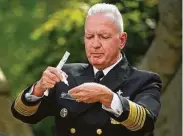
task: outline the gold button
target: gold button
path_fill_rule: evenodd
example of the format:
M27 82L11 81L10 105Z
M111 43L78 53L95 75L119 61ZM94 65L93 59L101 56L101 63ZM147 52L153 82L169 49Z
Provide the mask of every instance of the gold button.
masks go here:
M76 131L75 128L71 128L70 131L73 135Z
M97 129L97 131L96 131L98 135L101 135L102 133L102 129Z

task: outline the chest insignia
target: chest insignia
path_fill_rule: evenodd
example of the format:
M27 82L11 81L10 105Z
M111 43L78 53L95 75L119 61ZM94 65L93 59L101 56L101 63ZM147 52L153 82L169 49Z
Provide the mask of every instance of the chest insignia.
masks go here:
M60 112L60 116L63 118L65 118L67 116L68 112L69 111L65 108L62 108Z

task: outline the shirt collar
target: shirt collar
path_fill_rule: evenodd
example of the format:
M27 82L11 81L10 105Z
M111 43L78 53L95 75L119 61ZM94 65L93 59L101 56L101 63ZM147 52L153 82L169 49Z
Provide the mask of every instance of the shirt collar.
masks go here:
M120 53L120 57L117 62L112 65L108 67L103 70L102 70L105 76L106 75L107 75L108 72L122 60L122 55ZM93 66L94 74L95 75L99 70Z

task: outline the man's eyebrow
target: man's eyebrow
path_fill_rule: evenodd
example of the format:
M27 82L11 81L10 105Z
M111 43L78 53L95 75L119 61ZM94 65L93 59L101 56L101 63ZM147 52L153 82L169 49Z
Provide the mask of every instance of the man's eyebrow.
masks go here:
M85 33L85 35L93 35L93 33Z
M112 33L103 32L99 34L109 35Z
M109 31L102 30L97 33L104 34L111 34L111 32Z
M85 31L85 34L94 34L90 31Z
M109 32L100 32L99 35L106 35L108 36L113 35Z

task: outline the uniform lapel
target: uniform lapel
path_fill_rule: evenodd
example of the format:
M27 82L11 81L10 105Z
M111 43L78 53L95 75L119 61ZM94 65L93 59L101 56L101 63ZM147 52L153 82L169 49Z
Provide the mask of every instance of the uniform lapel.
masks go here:
M80 73L74 76L75 81L77 85L79 85L83 83L90 82L94 82L94 74L92 65L88 64L88 66L86 66L86 68Z
M118 87L126 81L129 68L128 67L128 63L126 58L123 54L123 59L112 69L110 70L106 76L102 79L100 83L106 86L111 89L111 90L115 92ZM87 106L82 106L85 107L85 111L87 111L91 109L91 111L87 112L84 117L84 118L88 123L93 124L97 123L98 125L105 124L109 119L109 117L105 110L103 110L101 109L102 105L99 103L95 103ZM90 64L90 67L86 73L82 75L80 80L78 81L79 85L80 83L84 83L86 79L86 82L94 82L93 69L93 68ZM90 75L89 77L87 76ZM92 76L91 74L92 72Z
M115 92L115 89L125 82L128 75L127 76L128 72L128 62L125 56L126 55L123 55L123 59L112 69L110 70L106 76L103 76L105 77L101 80L101 84L105 85L106 86L111 89L111 90Z
M103 78L100 83L106 86L112 90L113 91L115 91L116 88L124 82L127 76L128 63L125 56L123 56L123 59ZM77 86L83 83L90 82L94 82L94 75L93 68L91 64L88 64L82 71L77 73L74 75L73 76L74 82L76 83L76 87ZM74 115L76 116L84 112L90 108L90 107L95 104L91 104L79 103L75 101L67 101L69 102L65 103L65 107L67 104L67 107L74 113L78 113Z
M83 83L90 82L94 82L94 78L93 69L92 65L88 64L81 72L74 75L73 76L74 82L76 83L76 87L77 86ZM70 111L74 112L72 113L78 113L73 115L76 116L77 116L77 115L82 113L84 112L94 104L79 103L75 101L70 101L70 104L73 105L68 107L70 107Z

